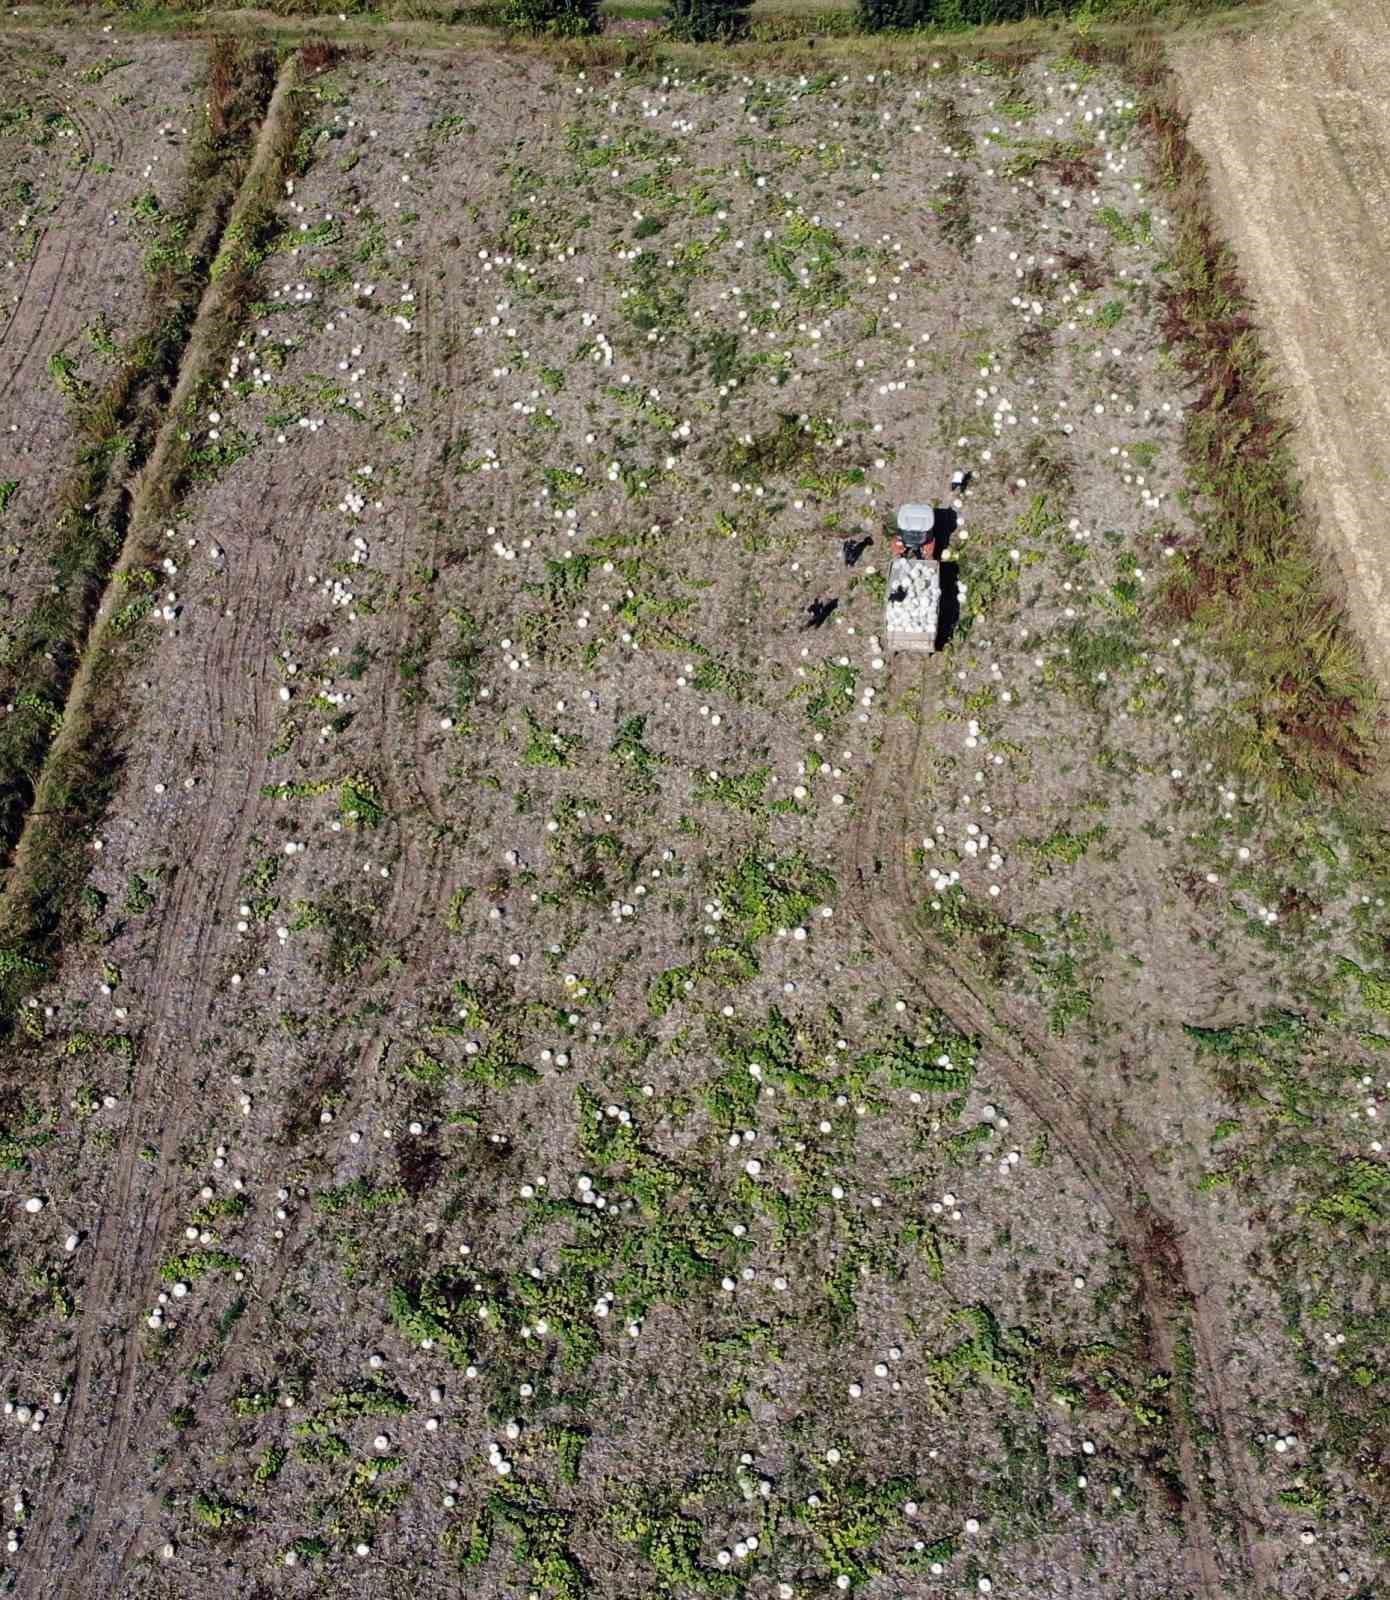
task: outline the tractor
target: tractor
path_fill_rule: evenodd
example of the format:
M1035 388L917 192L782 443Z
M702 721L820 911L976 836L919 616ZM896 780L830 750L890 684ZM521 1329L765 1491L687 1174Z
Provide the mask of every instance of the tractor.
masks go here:
M898 508L885 611L885 629L887 650L930 654L936 651L941 605L941 572L940 549L955 520L954 511L941 512L929 504L907 503ZM960 469L951 476L951 491L957 494L964 490L971 473Z
M885 615L886 647L891 652L933 653L936 648L941 592L941 574L935 532L936 513L930 505L911 503L900 507L897 516L897 532L893 542Z

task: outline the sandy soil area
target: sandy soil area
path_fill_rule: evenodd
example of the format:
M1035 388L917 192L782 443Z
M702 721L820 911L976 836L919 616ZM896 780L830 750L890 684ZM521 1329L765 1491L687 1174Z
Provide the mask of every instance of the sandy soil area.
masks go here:
M1390 3L1386 0L1320 0L1284 25L1245 38L1209 39L1174 53L1191 117L1190 135L1209 164L1216 209L1241 262L1298 423L1296 450L1322 540L1345 578L1349 608L1382 684L1390 680L1390 326L1383 311L1390 286Z

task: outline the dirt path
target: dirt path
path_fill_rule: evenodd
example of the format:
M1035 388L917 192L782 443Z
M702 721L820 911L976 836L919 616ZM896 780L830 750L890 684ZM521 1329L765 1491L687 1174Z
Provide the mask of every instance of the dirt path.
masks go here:
M1194 143L1208 164L1216 214L1237 254L1298 425L1293 442L1312 505L1319 514L1319 534L1344 577L1350 613L1382 685L1390 686L1390 330L1384 309L1390 294L1390 0L1314 0L1284 26L1266 26L1248 38L1213 38L1173 51Z
M1151 1187L1141 1161L1108 1131L1108 1117L1076 1087L1082 1071L1063 1048L1039 1037L1027 1013L1001 996L984 994L947 948L924 937L914 918L918 902L907 877L908 846L900 823L918 786L915 774L927 753L924 730L941 683L942 657L895 658L890 696L906 696L915 714L892 716L849 835L844 874L854 908L881 957L959 1029L981 1040L1001 1067L1012 1091L1054 1132L1109 1212L1139 1277L1156 1369L1176 1374L1185 1312L1196 1355L1196 1396L1206 1415L1219 1423L1214 1461L1202 1462L1183 1405L1175 1400L1171 1412L1193 1591L1211 1600L1234 1593L1257 1600L1272 1591L1268 1557L1257 1519L1258 1494L1250 1474L1244 1444L1219 1402L1220 1357L1230 1344L1222 1310L1193 1286L1204 1278L1191 1259L1196 1234L1157 1214L1144 1198ZM1213 1529L1213 1489L1239 1535L1233 1543ZM1213 1464L1223 1481L1209 1482Z
M84 1301L78 1367L61 1439L62 1461L34 1524L17 1594L67 1593L70 1576L91 1583L106 1542L103 1520L118 1507L110 1492L115 1474L127 1467L145 1315L159 1249L169 1241L173 1211L184 1197L176 1150L199 1103L185 1080L195 1064L185 1044L206 1011L212 991L201 979L212 956L213 923L206 906L225 902L241 844L257 811L252 762L246 758L214 763L203 815L216 820L223 849L187 853L187 865L174 877L160 926L158 960L169 981L156 1000L130 1099L131 1120L122 1143L123 1156L101 1209ZM248 593L239 607L239 625L222 661L209 666L210 701L220 698L211 685L257 683L246 699L253 705L266 703L269 692L256 681L264 671L264 639L273 630L274 591L265 571L260 608ZM65 1515L86 1504L93 1519L75 1540L65 1529ZM248 746L267 732L253 721L232 739ZM234 727L229 707L213 704L214 727ZM160 1151L157 1164L142 1162L138 1152L148 1145Z

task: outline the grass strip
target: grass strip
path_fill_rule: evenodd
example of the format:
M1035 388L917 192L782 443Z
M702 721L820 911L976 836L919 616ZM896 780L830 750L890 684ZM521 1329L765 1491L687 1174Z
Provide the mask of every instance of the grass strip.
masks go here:
M876 30L857 0L754 0L742 38L748 42L776 43L807 39L895 40L902 44L954 41L967 53L1022 40L1067 45L1067 19L1076 15L1086 29L1098 32L1161 22L1164 28L1253 8L1238 0L934 0L931 16ZM120 13L124 27L179 31L209 24L229 29L240 16L259 32L272 25L338 23L334 40L365 38L364 30L391 26L394 33L411 24L441 31L482 30L472 42L481 45L525 33L510 15L507 0L270 0L182 0L177 4L162 4L157 0L47 0L33 9L76 17L88 12ZM599 11L604 24L626 21L664 22L670 9L665 0L601 0ZM670 44L670 37L659 32L640 35ZM546 45L577 42L549 36ZM634 35L620 35L630 44Z

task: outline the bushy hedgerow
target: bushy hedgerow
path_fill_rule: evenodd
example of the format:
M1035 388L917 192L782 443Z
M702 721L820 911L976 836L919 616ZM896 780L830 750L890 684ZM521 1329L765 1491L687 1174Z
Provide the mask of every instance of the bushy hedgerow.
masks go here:
M667 29L672 37L691 42L710 42L730 39L741 35L746 31L751 0L672 0L671 7L664 18Z
M598 8L599 0L507 0L504 14L509 25L534 33L569 37L598 34L602 28L602 19Z
M858 0L857 21L864 32L923 29L948 29L1013 22L1032 17L1077 9L1075 0Z

